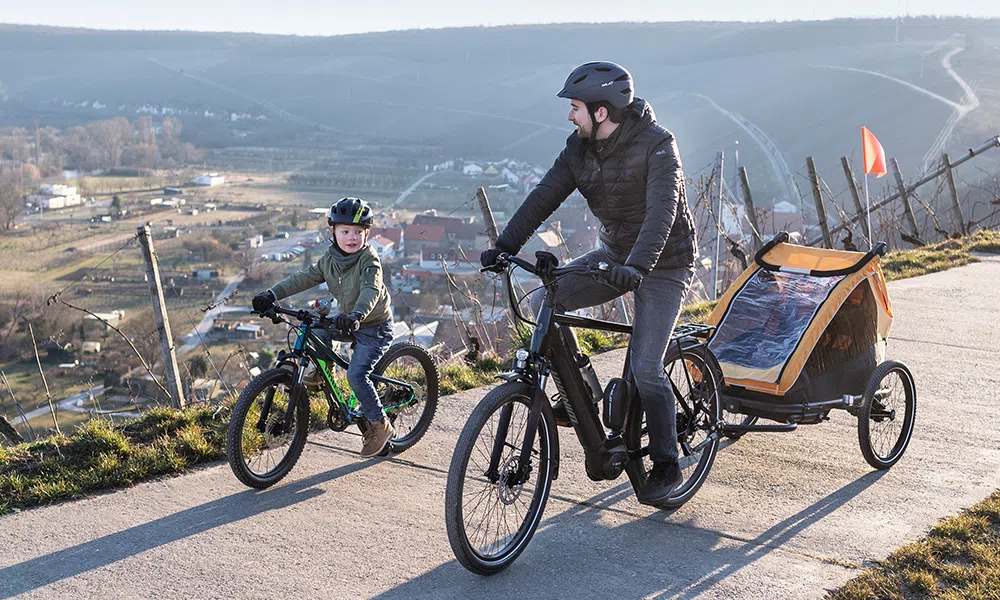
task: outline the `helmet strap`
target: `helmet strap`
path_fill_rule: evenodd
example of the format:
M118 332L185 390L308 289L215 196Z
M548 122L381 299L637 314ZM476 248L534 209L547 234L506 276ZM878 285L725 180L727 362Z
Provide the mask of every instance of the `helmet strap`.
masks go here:
M596 112L592 105L588 104L587 106L589 115L592 123L592 129L590 133L590 140L592 144L596 143L597 139L597 131L599 127L599 124L596 119Z

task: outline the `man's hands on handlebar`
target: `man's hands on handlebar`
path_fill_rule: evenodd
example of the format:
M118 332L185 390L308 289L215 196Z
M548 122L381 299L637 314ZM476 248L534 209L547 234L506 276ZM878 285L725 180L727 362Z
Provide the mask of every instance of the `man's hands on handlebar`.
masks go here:
M644 274L642 271L635 267L627 265L619 265L611 268L608 277L608 283L617 288L624 291L635 291L640 287Z
M504 255L509 254L498 248L489 248L481 253L480 259L482 267L486 270L493 271L499 271L503 266L498 264L498 260Z

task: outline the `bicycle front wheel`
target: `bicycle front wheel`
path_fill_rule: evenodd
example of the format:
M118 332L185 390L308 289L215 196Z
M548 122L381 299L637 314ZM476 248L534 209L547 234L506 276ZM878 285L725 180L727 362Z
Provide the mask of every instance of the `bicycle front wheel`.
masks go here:
M294 466L302 452L308 432L309 408L305 395L289 409L292 398L293 372L283 368L273 368L252 379L241 393L234 407L227 430L227 453L230 465L237 478L249 487L266 488L280 481Z
M530 385L510 381L494 389L475 408L460 435L450 466L446 489L446 523L449 540L458 561L469 570L482 575L491 575L508 567L526 547L539 524L551 487L551 465L549 458L554 440L549 437L551 426L544 411L541 416L530 454L529 470L519 470L519 461L534 391ZM490 469L495 448L499 451L496 469Z

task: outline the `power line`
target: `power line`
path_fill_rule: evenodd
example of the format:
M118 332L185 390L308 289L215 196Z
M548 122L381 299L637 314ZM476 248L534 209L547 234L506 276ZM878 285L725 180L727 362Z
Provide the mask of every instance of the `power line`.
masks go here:
M58 297L71 287L96 270L105 264L109 260L133 244L138 240L138 234L135 234L120 247L94 267L89 270L75 280L71 281L68 285L48 298L45 304L50 305L58 299Z
M222 373L216 365L212 357L210 350L205 341L196 324L188 313L184 313L198 338L200 344L204 350L204 354L209 363L217 374L218 378L226 387L229 394L235 394L235 390L225 380ZM170 286L175 298L180 300L180 296L175 286Z

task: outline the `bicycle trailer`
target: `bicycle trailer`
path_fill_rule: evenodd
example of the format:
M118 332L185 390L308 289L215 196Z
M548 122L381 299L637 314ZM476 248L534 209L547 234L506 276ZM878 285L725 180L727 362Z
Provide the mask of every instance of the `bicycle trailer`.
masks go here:
M769 419L784 423L815 423L824 419L833 407L857 412L867 385L879 365L885 360L886 343L894 314L880 263L886 244L878 244L869 252L853 252L801 246L787 243L788 236L782 232L760 250L749 267L730 286L707 321L716 327L708 343L724 376L723 405L727 411Z

